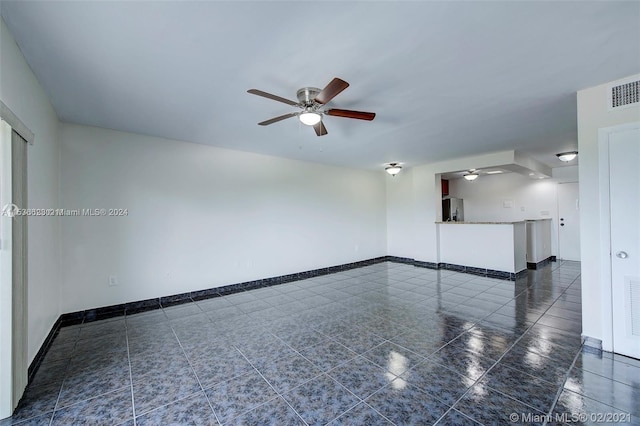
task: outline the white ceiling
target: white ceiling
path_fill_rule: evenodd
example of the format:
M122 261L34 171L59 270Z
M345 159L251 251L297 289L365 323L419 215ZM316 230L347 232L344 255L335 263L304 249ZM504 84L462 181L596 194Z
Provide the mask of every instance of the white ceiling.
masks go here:
M577 148L576 91L640 72L640 2L339 2L261 1L257 2L183 1L130 2L70 1L0 1L2 16L63 122L71 122L322 163L374 169L388 161L399 161L408 166L501 150L520 150L554 168L562 165L553 154ZM377 112L374 122L324 117L329 134L321 138L294 118L264 127L256 123L297 109L246 93L246 89L255 88L294 100L297 88L305 86L323 87L335 76L352 84L329 104L333 107Z

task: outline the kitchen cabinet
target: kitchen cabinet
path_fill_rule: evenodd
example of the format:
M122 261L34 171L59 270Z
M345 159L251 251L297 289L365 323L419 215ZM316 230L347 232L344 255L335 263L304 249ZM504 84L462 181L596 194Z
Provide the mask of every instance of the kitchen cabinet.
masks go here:
M445 179L441 179L442 195L442 197L445 197L449 195L449 181Z

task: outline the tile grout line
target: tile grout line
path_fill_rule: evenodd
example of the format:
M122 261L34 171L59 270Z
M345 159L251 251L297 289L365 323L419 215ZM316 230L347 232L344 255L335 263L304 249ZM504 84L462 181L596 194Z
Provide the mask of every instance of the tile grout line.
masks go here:
M126 314L125 317L125 335L127 347L127 357L129 369L129 373L131 393L132 410L134 426L137 425L135 405L134 390L134 386L132 372L131 358L130 354L129 341L129 334L128 325L126 319Z
M582 351L583 344L580 348L574 357L574 358L570 366L564 376L562 384L557 391L551 406L544 421L543 426L544 426L548 423L548 419L550 418L557 405L557 403L561 395L565 388L566 382L576 362Z
M244 412L235 418L252 411L265 404L279 397L285 402L302 421L306 425L308 426L308 423L302 417L298 412L283 396L263 374L259 370L248 358L235 344L231 345L238 351L267 384L273 389L277 396L262 403L248 411ZM321 376L318 375L302 383L296 387L300 386L315 378ZM296 350L292 348L294 351Z
M65 377L62 382L59 389L57 399L56 397L56 402L52 411L51 418L49 422L49 426L53 425L53 420L57 409L64 384L66 380L66 377ZM69 363L72 362L70 358ZM65 371L65 376L66 376L66 372ZM66 367L69 368L69 366Z
M179 398L173 401L158 406L143 412L137 417L140 417L145 416L149 414L157 411L161 409L169 406L172 404L186 400L196 395L198 395L200 391L195 392ZM116 426L121 425L127 423L127 421L124 422L116 424Z
M383 342L361 353L354 352L356 356L332 368L323 374L326 375L336 382L361 401L353 407L334 418L330 421L327 424L342 416L353 409L358 405L363 403L375 411L376 413L395 425L395 423L369 405L365 400L373 395L388 386L393 381L401 377L402 376L389 371L384 367L380 366L373 361L365 357L364 354L387 343L393 344L398 346L421 357L423 359L417 364L421 364L428 359L427 358L412 350L407 348L402 345L384 337L370 330L368 331L384 340ZM396 377L384 386L374 392L370 395L363 399L356 395L335 379L331 375L327 374L338 368L359 357L379 368L394 375ZM328 338L350 350L350 348L341 342L329 336L327 336ZM396 335L404 334L403 332ZM412 370L410 368L406 371ZM364 328L358 326L355 327ZM311 360L308 361L313 363ZM443 348L446 344L442 346Z
M497 366L508 352L516 346L519 341L523 338L526 333L530 331L533 326L537 324L539 320L550 308L566 291L579 277L579 276L573 280L569 286L562 291L554 300L552 304L545 309L545 310L535 322L525 329L509 348L496 360L494 364L490 367L475 381L473 385L468 388L451 406L452 410L456 404L462 400L469 392L471 388L481 381L491 370ZM533 409L538 410L528 404L502 392L496 389L490 388L500 393ZM524 290L518 294L522 294L525 290ZM555 399L553 403L555 406ZM441 417L438 421L439 421L443 418ZM459 337L453 340L457 340Z
M321 373L299 384L291 389L292 390L305 384L321 376L326 376L335 382L356 398L358 402L347 410L336 417L325 423L333 421L347 412L351 410L361 403L367 403L363 399L356 395L334 378L327 373L337 368L360 356L357 352L353 351L355 355L354 357L336 366L325 372L319 369L318 369ZM295 408L289 403L282 393L279 392L262 374L238 347L234 345L236 349L269 385L294 411L298 416L302 418ZM265 327L262 327L281 341L297 354L303 358L308 362L315 366L315 363L309 359L292 346L285 342L276 335L272 333ZM341 342L326 334L317 330L315 330L311 327L312 330L326 337L330 340L350 350L350 348ZM383 342L373 348L377 347L385 343ZM363 327L356 326L358 329ZM384 342L388 340L383 338ZM311 345L310 348L317 345ZM308 423L303 419L306 425ZM294 317L295 313L290 316ZM372 348L368 350L374 349Z
M56 411L58 411L59 403L64 385L67 379L68 378L64 377L60 385L60 386L54 407L51 412L52 416L48 424L51 425ZM99 397L108 394L116 392L122 388L119 388L112 390L98 394L88 398L76 401L65 406L59 409L73 406ZM65 370L65 377L68 372L69 367L73 358L73 356L67 360L68 364ZM19 423L26 423L26 421L42 415L44 414L37 414L26 419L24 419ZM75 345L78 340L74 344L74 353L75 351Z
M336 420L342 417L348 413L351 412L357 407L363 404L367 407L372 410L381 417L388 421L391 425L397 426L397 424L389 419L374 408L365 401L367 400L361 400L361 402L359 402L355 405L332 419L324 423L325 425L329 425ZM378 392L379 390L375 392L374 393L374 394Z
M74 356L77 344L79 340L80 332L78 332L78 337L75 338L73 344L74 344L72 352L72 356L69 359L67 367L65 370L65 375L59 389L58 396L56 399L56 402L53 409L51 418L49 422L49 426L53 425L53 420L55 416L55 413L58 407L59 402L62 392L62 390L67 379L66 376L68 373L68 369L70 368L71 362Z
M552 307L566 294L572 289L576 290L573 285L580 282L580 273L578 276L573 279L568 286L564 287L564 283L557 289L561 290L558 296L555 296L552 300L551 304L545 307L542 313L536 313L539 317L521 332L517 333L520 335L492 365L486 370L484 374L479 377L462 395L461 397L457 399L437 421L440 422L449 413L455 410L454 406L466 395L468 394L470 389L486 376L487 373L502 361L506 354L514 348L528 332L530 332L532 328L537 325L545 325L539 322L546 315L551 315L549 312ZM528 292L533 286L527 285L523 290L503 304L482 318L474 321L472 326L470 328L463 331L455 338L428 355L424 360L428 360L435 353L443 347L454 341L459 339L464 334L469 332L473 327L480 326L482 321L495 313L506 305L513 301L515 297L518 297L524 293ZM283 398L289 407L300 417L300 415L286 399L284 398L283 393L278 392L274 387L251 362L237 346L233 345L231 346L240 353L258 373L269 385L279 397ZM553 412L568 376L575 365L580 353L579 349L565 374L563 384L556 393L554 400L551 406L550 413ZM132 367L130 353L129 340L128 331L126 337L128 362L129 364L129 375L131 384L132 400L132 406L134 417L134 424L136 424L136 417L133 392L133 388ZM53 410L51 419L49 420L49 424L53 423L55 411L59 409L59 403L66 378L64 378L59 390L55 405ZM321 372L321 373L306 381L294 387L299 387L322 375L326 375L344 388L341 383L334 379L325 372ZM341 413L330 421L333 421L343 415L352 410L361 403L366 403L366 401L356 396L355 396L359 401L356 405ZM203 386L193 366L194 365L187 356L187 360L199 383L201 391L204 391ZM186 356L186 352L179 339L173 325L171 327L173 334L177 339L181 347L182 353ZM316 330L315 331L343 346L345 346L343 343L320 331ZM290 348L296 353L308 361L314 364L311 360L300 353L300 352L283 341ZM379 344L386 342L391 341L378 334L372 329L364 328L385 341ZM318 293L314 290L318 288L316 287L309 288L299 287L312 292L323 297L323 293ZM544 326L556 330L561 333L572 333L569 331L549 326ZM499 286L497 282L495 285L480 292L479 294L488 292L492 288ZM297 311L293 313L289 313L284 317L294 317L301 312ZM252 317L255 312L260 312L260 310L253 312L241 312L247 316ZM528 405L517 399L508 395L504 394L508 398L518 401L528 407ZM384 320L387 318L377 313L371 315ZM204 311L202 307L199 306L198 303L191 298L191 302L196 304L200 311ZM215 412L212 407L211 402L207 396L208 402L214 413L215 418L219 421ZM274 399L270 399L270 400L259 405L246 412L252 411L257 408ZM332 303L340 303L340 300L329 298ZM422 299L424 300L431 299L436 296L431 295ZM559 265L552 271L553 273L563 266ZM262 325L258 324L268 332L270 332L269 329ZM463 282L455 286L457 287L464 284L466 282ZM497 330L502 330L502 327L496 326ZM496 389L493 390L502 394L504 393ZM413 277L402 278L405 280L411 279ZM278 336L274 334L275 338L282 340ZM444 367L453 371L455 371L445 365ZM452 271L451 274L458 274L458 272ZM348 280L355 277L348 277L344 280ZM207 316L209 323L213 321ZM262 320L254 318L254 321L262 321ZM356 356L362 356L362 354L357 353ZM195 393L186 397L187 398L196 394ZM166 404L158 408L163 407L170 404ZM126 322L125 324L125 330L127 330ZM462 413L466 417L470 417L463 413ZM402 344L397 346L404 347ZM378 413L383 417L385 417L382 414ZM275 304L271 306L277 307ZM204 312L206 316L208 312ZM267 324L271 324L270 320ZM584 347L581 344L580 348ZM548 278L542 278L546 280ZM400 297L399 300L403 300ZM164 310L164 307L160 309ZM389 321L396 322L395 321L389 320ZM173 324L170 321L169 324ZM347 388L347 391L351 392ZM172 307L173 305L167 306ZM437 362L432 360L431 360L433 362ZM502 365L507 365L503 363ZM179 399L175 401L182 400ZM418 304L419 302L414 303ZM393 342L391 343L398 344ZM284 393L290 392L288 391Z
M181 348L182 352L186 359L188 363L190 368L195 376L201 391L204 395L211 410L215 418L219 425L222 425L222 423L218 417L206 392L195 369L194 369L192 364L175 330L173 324L172 326L171 321L167 316L169 325L173 334ZM213 323L207 315L207 319L212 325ZM195 304L198 308L202 311L199 305Z
M491 367L490 367L462 394L436 422L440 422L450 411L455 409L455 405L470 391L472 387L485 377L487 373L493 369L504 357L524 336L542 317L551 307L573 284L580 277L580 273L578 275L554 300L544 311L538 318L538 319L525 329L509 348L501 355L499 359L495 361ZM522 294L530 287L528 285L527 288L523 290L513 297L507 302L485 317L482 319L484 319L491 315ZM533 409L536 409L496 389L493 389L511 399L515 400ZM461 333L457 338L447 343L443 347L460 338L465 333ZM473 326L465 332L470 332L468 331L483 320L476 321ZM474 419L461 412L466 417L473 419L471 420L478 422ZM574 360L574 362L580 352L578 351ZM552 407L556 404L556 400L554 400ZM559 264L554 271L561 267ZM484 293L490 289L488 289L480 293ZM497 287L497 284L490 288ZM434 354L433 353L429 355L429 357Z
M575 355L571 364L565 373L564 378L562 384L557 391L551 406L544 421L543 426L546 426L551 416L557 405L557 403L563 391L570 374L578 358L582 352L584 345L584 341ZM560 295L556 301L564 294L566 293L569 288L577 282L581 275L578 275L572 282Z

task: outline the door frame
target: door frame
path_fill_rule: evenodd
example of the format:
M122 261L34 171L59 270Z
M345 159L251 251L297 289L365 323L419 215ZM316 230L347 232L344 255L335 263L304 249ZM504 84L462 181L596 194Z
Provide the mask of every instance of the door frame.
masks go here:
M561 237L561 223L560 219L562 215L560 209L560 194L559 194L561 185L574 184L578 186L578 203L577 205L578 215L580 215L580 201L579 197L580 185L579 181L568 181L564 182L558 182L557 185L556 195L557 211L557 223L556 227L557 243L557 258L561 260L565 260L562 255L561 250L562 250ZM580 246L581 236L580 227L578 227L579 248L580 254L577 261L581 261L582 257L581 247Z
M12 293L13 289L12 276L12 218L2 215L0 219L0 292L3 296L0 301L0 419L10 416L13 410L13 362L12 358L13 350L13 298ZM0 148L2 155L0 170L3 174L0 178L2 186L0 190L0 208L12 200L11 164L12 128L4 120L0 120L0 130L2 134L3 142Z
M600 282L609 284L601 286L602 314L602 350L613 352L614 345L613 338L613 292L611 246L610 181L609 150L611 134L626 131L640 129L640 121L598 129L599 181L599 194L601 202L599 206L600 220Z

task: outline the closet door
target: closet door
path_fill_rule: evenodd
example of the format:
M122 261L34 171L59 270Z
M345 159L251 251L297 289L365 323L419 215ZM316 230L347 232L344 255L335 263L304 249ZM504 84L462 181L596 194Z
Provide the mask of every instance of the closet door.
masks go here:
M12 327L13 331L12 340L13 388L12 392L14 408L21 397L28 381L27 338L27 256L27 216L16 215L12 220ZM12 131L12 195L13 203L22 209L27 208L27 143L17 132Z

